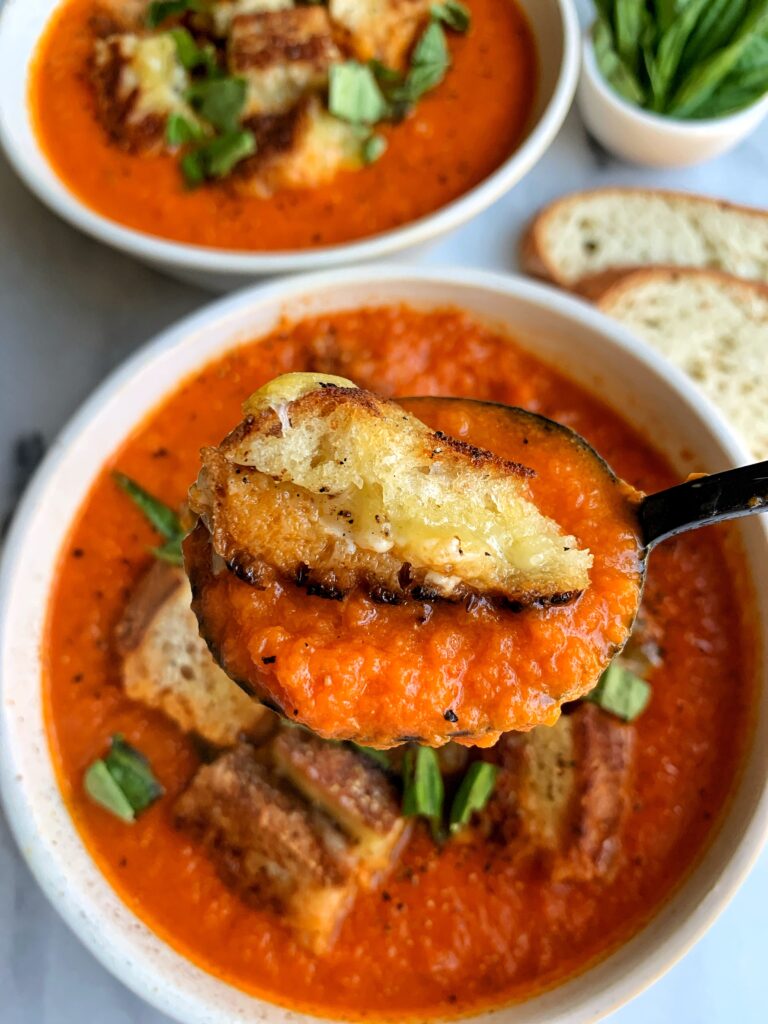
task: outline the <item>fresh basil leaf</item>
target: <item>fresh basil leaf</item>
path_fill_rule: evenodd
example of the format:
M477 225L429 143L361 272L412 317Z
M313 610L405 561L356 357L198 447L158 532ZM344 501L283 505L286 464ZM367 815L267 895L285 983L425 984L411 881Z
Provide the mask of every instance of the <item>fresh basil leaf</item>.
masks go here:
M690 0L660 37L656 55L656 62L658 85L655 107L664 111L667 98L672 92L684 49L699 19L712 0Z
M406 88L409 92L411 100L415 101L442 81L450 65L450 57L444 31L438 22L432 21L423 32L413 51L410 69L406 79Z
M198 150L194 150L184 154L180 162L180 166L184 180L188 188L192 189L202 185L206 179L205 159Z
M646 709L651 697L651 688L648 683L623 666L615 659L603 673L596 687L589 695L587 699L597 704L604 710L626 721L633 721Z
M255 153L256 149L256 141L252 131L242 130L225 134L213 140L205 145L205 155L207 176L213 178L222 178L227 176L239 162Z
M159 560L177 566L183 566L184 562L182 548L182 541L182 536L169 540L164 544L151 549L151 553Z
M122 735L117 734L112 737L110 749L103 761L109 773L121 790L130 804L134 812L139 813L148 807L164 793L163 788L155 778L147 758L139 751L125 741Z
M631 103L642 106L646 98L646 94L636 76L626 66L619 56L614 44L613 34L609 24L603 18L598 18L595 24L593 32L593 42L596 61L599 69L608 84L620 95Z
M156 0L148 6L146 18L146 26L152 29L157 27L169 18L191 11L198 11L202 8L200 0Z
M172 28L169 33L174 40L179 61L187 71L203 70L209 75L215 76L219 71L215 48L211 44L207 43L202 47L197 44L194 38L185 27Z
M240 117L245 103L246 93L246 81L238 77L221 77L193 83L187 91L186 98L198 114L220 132L233 133L238 131Z
M674 95L668 107L668 113L680 117L690 117L704 102L708 100L738 64L754 41L759 38L768 27L768 0L757 0L728 45L714 53L691 70Z
M204 137L204 132L199 124L190 120L179 113L173 112L168 116L165 137L167 144L172 147L177 147L191 143L201 141Z
M388 113L388 105L371 67L352 60L332 65L330 69L329 96L328 104L330 113L337 118L355 124L373 124L385 118Z
M699 19L684 49L680 64L681 70L689 71L697 64L728 43L745 14L751 0L712 0Z
M636 73L640 65L641 47L641 41L645 27L648 14L645 0L616 0L614 16L616 47L619 56L626 66Z
M362 148L362 158L364 164L369 165L376 162L384 153L387 149L388 145L387 139L380 135L372 134L363 141Z
M403 765L403 794L402 813L407 817L423 817L429 819L434 836L439 833L442 819L444 796L444 787L437 754L433 748L420 746L406 750Z
M111 775L103 759L98 759L89 766L84 775L84 787L87 794L92 800L125 822L132 823L135 819L134 809L118 784Z
M363 756L368 758L376 763L380 767L388 770L391 766L390 757L386 751L364 746L351 742L350 747Z
M450 829L452 833L458 831L470 821L473 813L482 811L493 793L497 774L497 767L484 761L477 761L472 763L464 776L453 801L450 813Z
M168 540L177 540L185 534L179 518L176 512L151 494L130 478L121 472L113 472L113 478L116 483L131 499L158 533Z
M119 733L112 737L109 750L105 757L97 760L87 768L84 778L84 786L87 793L93 800L125 822L133 822L137 814L142 812L163 794L163 788L156 780L146 757L125 741Z
M459 0L445 0L445 2L435 4L429 9L432 18L443 23L456 32L464 33L469 29L471 22L471 13L467 6Z

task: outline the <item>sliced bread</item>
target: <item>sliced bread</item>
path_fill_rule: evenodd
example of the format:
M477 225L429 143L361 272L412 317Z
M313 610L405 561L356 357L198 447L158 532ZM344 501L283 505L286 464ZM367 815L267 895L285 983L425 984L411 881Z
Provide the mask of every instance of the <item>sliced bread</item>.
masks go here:
M626 274L604 290L595 300L602 310L623 323L688 374L720 408L758 459L768 459L768 287L740 280L718 272L655 268Z
M532 221L522 241L521 258L525 271L591 297L616 278L617 272L653 265L714 269L768 284L768 212L691 194L650 190L613 188L570 194L545 207Z

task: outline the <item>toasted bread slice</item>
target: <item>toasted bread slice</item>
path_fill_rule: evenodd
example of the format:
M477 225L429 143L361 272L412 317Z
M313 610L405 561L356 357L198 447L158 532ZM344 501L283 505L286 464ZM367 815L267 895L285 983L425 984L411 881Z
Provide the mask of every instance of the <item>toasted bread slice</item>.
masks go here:
M191 783L175 804L175 824L203 843L225 882L247 901L283 915L307 947L320 954L329 947L355 896L354 862L350 854L350 843L331 821L315 811L262 763L253 747L241 745L199 768Z
M321 6L304 6L296 8L237 15L232 23L228 41L228 62L231 73L246 79L247 91L243 117L249 118L266 114L285 113L309 92L320 90L327 84L330 64L341 59L341 53L333 39L331 23L326 9Z
M191 609L191 591L184 571L157 561L140 582L132 595L116 633L117 648L120 655L123 686L128 696L168 715L185 731L193 731L214 745L227 746L234 744L240 736L260 737L269 729L272 716L265 708L248 697L216 664L198 633L197 619Z
M358 127L335 118L326 111L317 96L311 96L284 114L252 116L246 123L255 136L257 147L255 155L242 162L233 180L239 192L265 198L282 189L302 189L315 187L333 180L341 170L357 170L363 163L362 147L365 135Z
M254 586L263 586L275 576L306 588L309 594L338 599L360 586L381 602L443 599L457 601L476 593L525 604L565 599L587 588L592 556L533 505L527 481L531 470L431 430L395 403L358 389L350 381L313 374L288 374L261 389L243 406L247 418L217 447L203 450L203 468L189 500L211 534L214 549L232 571Z
M654 268L623 275L597 297L597 304L606 313L619 320L688 374L723 412L736 428L757 459L768 459L768 342L768 286L740 280L719 272Z
M238 16L266 12L286 10L294 7L293 0L214 0L205 5L200 11L194 14L195 19L200 19L206 31L223 39L227 37L233 22Z
M329 815L356 842L355 851L361 871L367 878L376 878L390 866L396 849L403 838L406 824L400 813L399 801L393 785L381 769L349 748L321 740L305 730L282 728L272 744L273 757L277 768L308 800Z
M567 288L589 294L608 283L617 271L654 265L714 269L759 282L768 283L768 212L691 194L653 190L610 188L567 195L544 208L532 221L522 241L521 260L525 271Z
M430 0L329 0L330 15L334 22L347 31L352 49L361 61L376 60L393 69L404 70L409 52L419 31L427 21L430 7Z
M500 767L494 794L484 814L485 827L499 831L506 841L515 844L521 856L534 856L544 862L557 881L589 881L596 878L609 879L616 870L621 849L621 833L628 807L634 760L635 728L612 717L593 704L581 703L570 715L562 715L554 727L540 727L524 735L507 734L490 755Z
M198 119L184 98L189 82L188 75L177 59L176 43L169 33L144 36L133 33L123 33L95 40L92 73L98 115L105 129L116 144L131 152L148 152L162 148L167 117L172 113L178 113L194 123Z

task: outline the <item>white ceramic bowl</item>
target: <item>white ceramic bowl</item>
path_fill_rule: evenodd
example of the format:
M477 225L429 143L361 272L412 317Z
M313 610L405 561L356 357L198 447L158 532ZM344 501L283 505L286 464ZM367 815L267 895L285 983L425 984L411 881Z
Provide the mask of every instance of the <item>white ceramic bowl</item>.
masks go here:
M626 418L647 434L686 472L696 467L716 470L748 459L727 425L687 379L616 324L579 300L523 279L479 272L391 268L334 271L262 286L219 301L162 334L112 375L80 410L52 448L25 497L6 544L0 580L0 675L2 698L0 782L8 816L22 853L55 908L100 961L143 998L187 1024L234 1024L243 1020L303 1024L307 1018L248 996L211 977L174 952L130 913L93 864L60 798L47 746L41 702L40 654L46 606L59 552L72 520L105 460L153 407L185 377L236 343L271 330L283 315L301 316L373 303L406 302L420 308L454 304L493 324L508 326L514 337L587 387L601 392ZM475 1018L483 1024L581 1024L596 1020L633 996L670 967L705 930L736 890L758 852L768 823L768 668L764 655L760 667L761 693L752 748L724 822L699 864L647 927L616 952L580 976L521 1005ZM756 594L755 620L761 640L768 638L768 589L758 583L768 561L768 532L763 523L752 519L741 527Z
M583 39L583 55L578 90L578 105L587 129L608 150L621 158L634 163L656 167L683 167L703 162L728 151L756 129L768 112L768 96L742 111L718 119L684 120L650 113L624 100L605 80L598 67L592 40L592 32L588 30Z
M453 202L416 221L367 239L311 250L265 253L219 250L168 241L129 229L92 211L63 185L41 151L32 127L28 103L28 68L39 38L52 13L62 0L6 0L0 18L0 140L11 163L30 189L63 218L99 240L181 278L220 291L243 285L261 276L349 264L380 258L425 244L474 217L510 189L536 164L556 136L572 103L578 77L579 53L579 26L572 0L517 0L529 20L537 44L539 59L539 84L527 135L513 154L483 182Z

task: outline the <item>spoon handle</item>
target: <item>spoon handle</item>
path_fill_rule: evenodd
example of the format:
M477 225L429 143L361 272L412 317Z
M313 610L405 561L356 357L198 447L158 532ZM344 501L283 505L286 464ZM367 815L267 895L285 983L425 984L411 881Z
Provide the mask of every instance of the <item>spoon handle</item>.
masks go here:
M682 484L647 496L641 501L638 512L644 544L648 548L673 535L708 524L768 511L768 460L743 467L690 480Z

